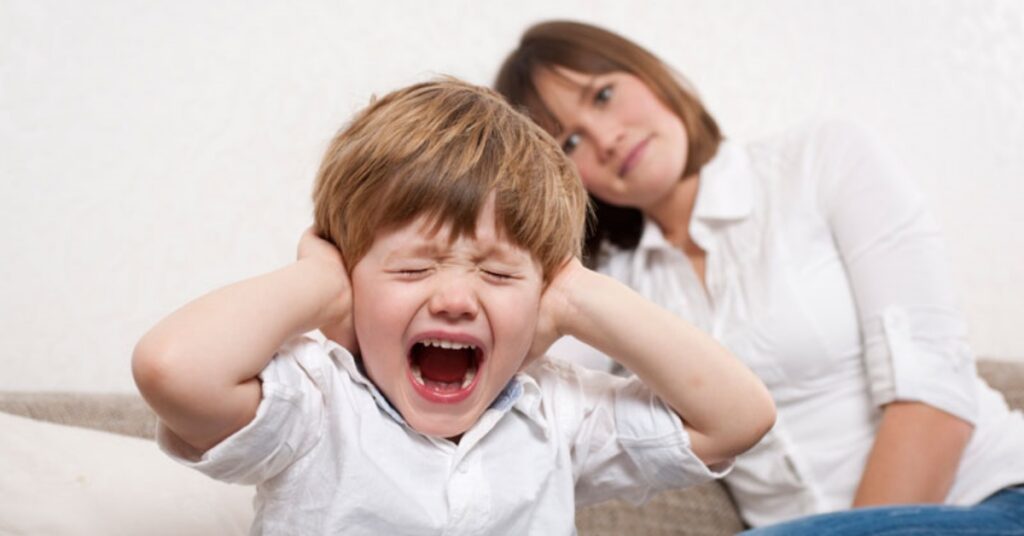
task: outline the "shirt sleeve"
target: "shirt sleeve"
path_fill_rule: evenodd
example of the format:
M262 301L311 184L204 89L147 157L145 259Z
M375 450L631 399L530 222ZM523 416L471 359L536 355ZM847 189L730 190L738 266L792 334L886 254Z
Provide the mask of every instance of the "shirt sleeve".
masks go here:
M950 263L938 224L926 209L924 199L886 150L856 125L832 122L821 127L814 138L813 175L821 178L818 199L842 256L858 309L872 398L878 406L897 400L923 402L973 424L977 414L973 356L967 341L966 323L955 295Z
M297 338L285 344L259 375L263 393L254 420L198 457L193 454L191 449L162 425L158 428L157 441L161 449L175 460L219 480L243 484L258 484L271 478L308 452L319 441L324 429L324 388L328 383L333 364L327 351L321 344L307 338Z
M617 363L606 355L590 346L570 336L561 338L552 345L546 354L591 369L614 373L618 368Z
M636 377L625 378L564 363L556 364L550 365L558 369L562 391L554 398L554 407L560 414L560 421L571 420L571 424L562 428L571 432L570 443L573 454L577 506L582 506L615 498L628 500L636 504L642 503L653 494L666 489L692 486L723 476L731 469L731 461L709 469L692 451L689 437L679 417Z

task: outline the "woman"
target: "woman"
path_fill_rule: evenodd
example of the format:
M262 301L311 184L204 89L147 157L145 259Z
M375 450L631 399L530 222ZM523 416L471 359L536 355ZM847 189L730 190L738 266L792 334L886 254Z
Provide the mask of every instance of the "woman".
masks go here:
M691 90L652 54L626 39L596 27L570 22L548 22L531 27L500 69L495 87L551 133L573 160L595 204L597 220L587 242L588 262L713 334L758 373L772 391L779 411L777 426L757 447L740 457L726 481L747 523L756 527L805 518L776 528L782 533L842 530L879 533L889 529L947 530L957 525L1024 529L1024 420L976 375L941 238L921 199L881 148L855 126L835 122L808 126L745 146L724 140L716 123ZM957 505L917 508L856 510L810 518L804 517L859 507L912 503ZM577 360L595 363L595 355L576 348Z

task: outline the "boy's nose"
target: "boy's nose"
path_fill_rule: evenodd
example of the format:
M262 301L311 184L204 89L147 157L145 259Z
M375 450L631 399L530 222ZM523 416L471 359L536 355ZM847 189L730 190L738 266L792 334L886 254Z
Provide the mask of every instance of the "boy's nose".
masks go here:
M456 277L452 276L440 281L438 286L429 302L429 310L431 314L455 318L474 318L479 311L479 304L471 282L464 277Z

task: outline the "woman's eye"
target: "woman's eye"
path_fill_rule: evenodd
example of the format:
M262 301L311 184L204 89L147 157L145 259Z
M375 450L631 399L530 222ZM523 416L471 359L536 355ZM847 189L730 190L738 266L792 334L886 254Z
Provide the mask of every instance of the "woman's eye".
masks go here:
M563 152L567 155L571 153L578 145L580 140L580 135L575 133L568 136L562 145Z
M613 94L613 89L611 85L606 85L596 92L594 98L594 102L598 104L602 104L608 102L611 98Z

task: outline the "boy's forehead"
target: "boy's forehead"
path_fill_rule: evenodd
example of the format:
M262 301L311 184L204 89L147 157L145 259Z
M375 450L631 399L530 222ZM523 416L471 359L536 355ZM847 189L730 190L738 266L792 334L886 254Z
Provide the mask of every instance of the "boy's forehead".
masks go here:
M451 253L455 250L467 250L476 256L497 257L510 261L523 260L528 262L531 258L529 252L508 240L503 233L499 232L493 217L483 218L478 222L474 234L467 233L457 237L452 236L450 225L444 224L439 226L425 217L421 217L408 224L399 227L392 232L379 236L377 240L384 249L386 257L425 256L436 256Z

